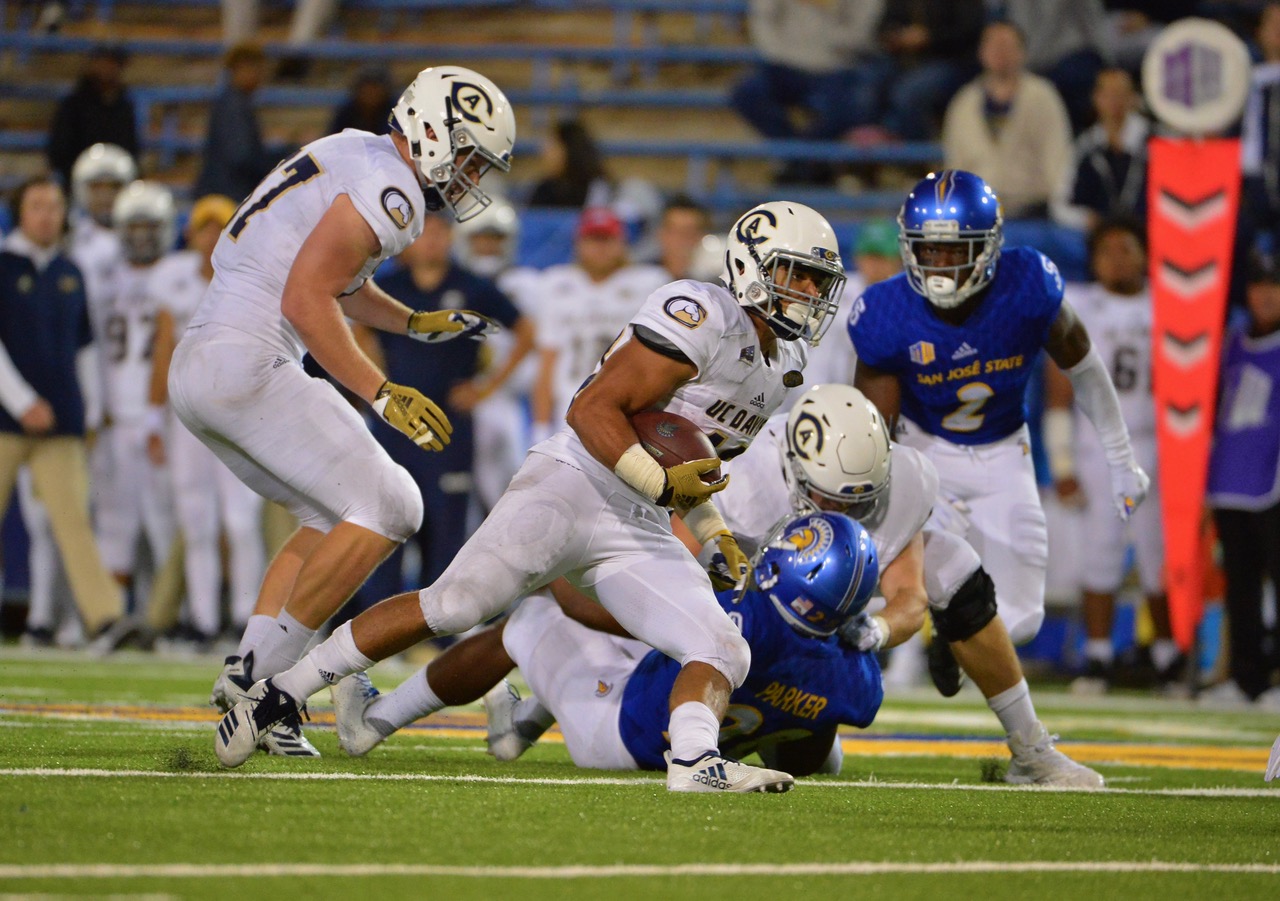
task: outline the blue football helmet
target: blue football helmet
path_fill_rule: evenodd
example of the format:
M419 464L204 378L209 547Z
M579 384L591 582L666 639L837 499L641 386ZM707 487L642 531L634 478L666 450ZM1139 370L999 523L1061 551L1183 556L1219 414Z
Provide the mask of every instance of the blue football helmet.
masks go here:
M817 512L794 517L783 525L774 538L767 543L753 572L754 586L768 597L781 616L797 631L812 637L829 637L847 620L863 610L877 585L879 573L877 551L867 531L850 517L835 512Z
M898 217L900 251L911 287L938 308L955 308L990 283L994 276L1003 240L1001 207L996 195L983 179L965 170L947 169L928 175L914 187L905 200ZM966 251L963 256L954 253L957 248Z

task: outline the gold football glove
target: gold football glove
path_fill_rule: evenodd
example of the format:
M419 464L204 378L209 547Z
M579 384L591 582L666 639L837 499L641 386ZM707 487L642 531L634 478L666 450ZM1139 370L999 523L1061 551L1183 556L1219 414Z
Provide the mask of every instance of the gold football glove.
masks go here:
M386 422L403 433L422 449L439 451L449 443L452 428L445 413L435 403L413 388L386 381L380 388L372 405L374 410Z
M725 531L716 536L717 552L712 558L708 572L714 589L720 591L739 588L746 577L749 567L749 561L731 532Z
M712 457L678 464L665 468L666 487L656 500L660 506L673 506L680 509L690 509L705 501L712 495L724 489L728 483L727 473L716 481L708 483L702 480L702 475L715 469L721 465L720 458Z
M497 332L502 327L496 321L482 314L466 310L442 310L440 311L417 311L412 313L409 319L407 333L409 337L428 343L438 343L462 337L478 339Z

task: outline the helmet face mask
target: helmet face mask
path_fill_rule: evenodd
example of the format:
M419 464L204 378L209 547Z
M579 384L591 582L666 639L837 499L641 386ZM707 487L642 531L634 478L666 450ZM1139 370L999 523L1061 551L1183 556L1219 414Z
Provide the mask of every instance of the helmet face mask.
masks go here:
M113 208L114 227L121 240L126 258L131 264L144 266L152 264L172 248L176 237L176 212L173 198L169 189L155 182L135 181L119 193Z
M799 500L815 509L842 511L858 521L874 515L889 486L892 447L886 423L875 407L858 389L842 384L826 384L809 388L793 406L787 421L787 457L800 495Z
M478 185L489 168L509 171L515 136L515 118L503 92L486 77L463 67L438 67L421 71L400 97L390 116L392 128L406 139L423 188L428 210L435 211L448 207L461 222L480 214L493 200Z
M112 206L119 191L137 178L137 168L131 154L115 144L99 143L89 147L78 156L73 166L71 176L73 204L103 227L111 227Z
M729 233L725 255L725 283L740 304L761 314L782 340L803 339L815 346L834 320L846 278L832 228L822 216L804 205L786 202L772 202L758 206L740 218Z
M943 310L957 307L987 286L994 277L1003 239L1003 220L998 197L980 177L962 170L943 170L928 176L914 187L904 203L898 217L900 251L911 288Z

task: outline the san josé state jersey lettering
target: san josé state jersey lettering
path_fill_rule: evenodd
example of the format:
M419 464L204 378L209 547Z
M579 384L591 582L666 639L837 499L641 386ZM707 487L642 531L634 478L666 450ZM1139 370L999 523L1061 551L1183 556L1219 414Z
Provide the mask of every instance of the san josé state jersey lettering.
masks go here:
M716 598L738 625L751 648L752 658L746 681L732 693L718 739L721 752L739 758L771 743L802 739L844 724L864 728L872 722L883 699L880 669L875 657L847 647L835 639L804 638L784 622L765 595L748 591L737 604L734 591L720 592ZM618 727L625 746L641 768L663 769L669 721L668 698L681 664L653 650L641 660L625 686Z
M958 444L973 445L994 442L1016 431L1025 423L1024 390L1062 303L1064 284L1056 266L1042 254L1030 248L1012 247L1002 252L996 276L976 309L962 325L947 324L926 299L912 290L905 274L871 286L855 303L848 321L849 333L861 362L900 377L902 414L925 431Z

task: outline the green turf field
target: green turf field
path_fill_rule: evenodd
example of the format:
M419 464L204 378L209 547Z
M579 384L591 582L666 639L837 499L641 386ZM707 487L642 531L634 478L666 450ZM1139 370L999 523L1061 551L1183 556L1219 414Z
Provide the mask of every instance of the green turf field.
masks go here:
M561 743L548 739L515 764L500 764L483 754L483 719L476 711L451 712L398 735L362 761L341 756L322 697L315 699L310 737L325 756L315 763L256 758L235 772L219 772L212 750L213 713L202 706L219 663L124 655L107 660L0 650L0 895L192 897L674 898L895 897L1049 898L1280 898L1280 782L1264 785L1261 774L1280 716L1203 711L1193 705L1129 695L1086 701L1037 689L1038 710L1065 751L1103 771L1112 787L1095 793L1014 789L984 781L1002 755L996 722L975 693L946 701L921 692L887 703L872 730L847 737L844 775L806 780L783 796L668 796L659 775L588 772L573 768ZM375 682L392 686L410 670L375 669Z

